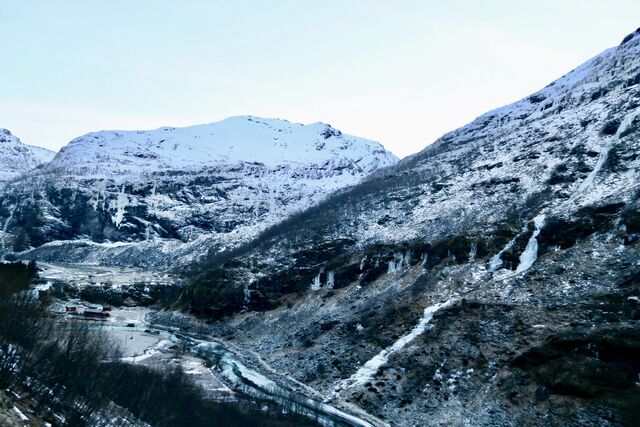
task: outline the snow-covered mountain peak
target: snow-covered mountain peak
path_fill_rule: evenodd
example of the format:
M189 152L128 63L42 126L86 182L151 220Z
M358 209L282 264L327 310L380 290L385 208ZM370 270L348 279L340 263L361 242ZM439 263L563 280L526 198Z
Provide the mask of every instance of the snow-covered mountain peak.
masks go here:
M0 144L4 145L4 146L21 144L21 141L11 133L8 129L0 128Z
M50 161L55 156L54 152L40 147L32 146L23 143L7 129L0 128L0 181L5 181L13 178L20 174L28 171L43 163Z
M169 170L194 171L209 167L241 163L259 163L271 168L283 164L318 165L346 162L353 163L365 173L396 162L397 158L377 142L345 134L323 123L304 125L277 119L267 119L250 116L236 116L214 123L179 128L165 127L148 131L102 131L90 133L72 140L56 157L49 167L83 174L108 176L149 174Z

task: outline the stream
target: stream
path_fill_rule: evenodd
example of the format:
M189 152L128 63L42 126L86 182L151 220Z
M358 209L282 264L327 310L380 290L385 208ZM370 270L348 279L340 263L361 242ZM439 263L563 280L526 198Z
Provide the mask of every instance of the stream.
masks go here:
M209 383L218 382L218 386L230 392L235 390L253 398L272 401L286 410L309 417L328 427L369 427L388 426L388 424L354 408L358 415L352 415L307 394L292 390L283 383L279 383L248 366L241 355L213 337L173 327L168 327L148 322L146 316L150 310L141 308L113 309L107 320L94 323L95 328L106 331L125 353L124 359L132 363L145 363L155 367L179 359L185 366L196 358L207 363L199 368ZM45 292L52 282L64 282L79 286L91 286L95 283L108 282L118 286L140 281L169 286L172 278L166 276L150 277L147 272L135 270L120 271L108 268L41 263L41 277L48 285L40 289ZM78 318L64 314L64 301L57 301L57 313L69 320ZM173 352L170 348L180 348L180 352Z
M145 349L142 355L124 358L133 363L138 363L159 352L158 348L165 340L186 350L189 354L207 362L208 364L230 389L236 390L254 398L272 401L286 410L309 417L328 427L365 427L386 426L386 424L374 419L368 421L340 410L335 407L297 392L292 391L281 385L257 371L248 367L235 352L226 347L223 343L205 335L146 324L139 325L132 327L107 323L96 325L96 329L101 329L110 333L114 336L121 333L131 335L152 335L158 337L158 345L152 345ZM176 354L177 358L184 357Z

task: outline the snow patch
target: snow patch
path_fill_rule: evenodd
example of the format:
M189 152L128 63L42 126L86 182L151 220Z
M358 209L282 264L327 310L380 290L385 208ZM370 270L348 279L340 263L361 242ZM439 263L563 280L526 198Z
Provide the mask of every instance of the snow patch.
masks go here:
M333 289L335 284L335 272L333 271L329 271L327 275L327 278L326 289Z
M12 409L14 413L18 416L21 421L28 421L29 419L28 417L24 415L24 414L20 409L15 406Z
M418 336L425 332L435 313L441 309L449 306L455 301L451 299L445 302L430 306L425 309L417 325L406 335L397 340L393 345L383 350L367 362L355 373L347 379L339 382L334 389L334 395L343 390L348 388L361 386L371 380L378 371L382 365L386 364L390 356L400 351Z
M516 273L521 273L529 269L533 265L537 258L538 249L538 245L537 238L541 231L541 230L545 223L545 214L540 214L534 218L535 229L527 244L526 248L520 256L520 262L516 270Z
M317 291L321 289L321 276L322 272L320 272L315 276L310 288L314 291Z
M124 185L119 193L118 192L116 203L116 210L115 214L113 218L113 223L119 228L124 218L126 211L126 207L128 203L128 197L125 192Z

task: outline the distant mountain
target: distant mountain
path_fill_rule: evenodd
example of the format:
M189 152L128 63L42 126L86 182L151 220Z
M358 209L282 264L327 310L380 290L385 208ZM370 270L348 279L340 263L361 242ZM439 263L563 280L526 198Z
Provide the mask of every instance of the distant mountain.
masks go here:
M267 227L322 200L327 194L358 182L374 171L396 163L398 159L377 142L346 135L326 124L300 125L281 120L245 116L229 118L221 122L184 128L162 128L151 131L104 131L91 133L71 141L51 162L8 186L0 197L0 225L4 219L6 231L14 236L14 245L5 244L5 250L37 248L28 255L41 259L126 265L166 267L190 261L206 253L231 247L248 240Z
M543 89L515 103L484 114L466 126L449 133L427 148L265 231L257 239L233 251L216 254L192 269L190 286L180 299L185 309L215 322L211 334L228 337L247 354L256 352L275 369L316 390L328 402L362 410L393 425L632 425L637 418L639 326L640 254L640 30Z
M347 176L367 174L381 167L395 163L397 159L378 143L346 134L323 123L304 125L276 119L267 119L249 116L230 117L220 122L181 128L162 128L150 131L107 131L93 132L75 139L62 149L48 168L60 169L61 173L84 178L117 178L129 181L160 173L197 172L210 168L244 163L262 165L269 168L276 168L287 165L293 168L307 168L311 166L324 171L322 178L332 176L335 180L355 181ZM348 170L347 174L338 171Z
M0 128L0 182L9 180L36 167L53 159L55 152L40 147L28 145L23 143L7 129Z

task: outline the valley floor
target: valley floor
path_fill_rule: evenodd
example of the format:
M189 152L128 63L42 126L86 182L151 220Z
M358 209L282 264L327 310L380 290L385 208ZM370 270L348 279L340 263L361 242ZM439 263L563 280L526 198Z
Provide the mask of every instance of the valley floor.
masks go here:
M508 270L488 271L484 262L471 261L463 265L443 264L427 271L420 264L390 272L365 287L353 284L341 289L310 290L301 298L292 297L287 305L264 313L248 312L208 325L184 314L139 307L114 309L107 320L99 323L123 349L125 361L156 367L180 365L212 398L229 401L248 394L337 425L471 425L475 426L568 425L630 425L639 404L640 389L638 353L640 345L639 245L624 246L605 235L595 235L579 245L543 255L528 270L515 274ZM126 289L132 280L155 275L92 268L74 271L70 266L45 265L41 275L45 282L68 280L102 282L107 275L110 282Z

